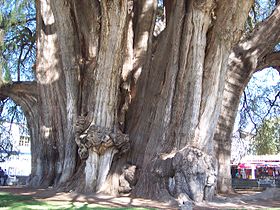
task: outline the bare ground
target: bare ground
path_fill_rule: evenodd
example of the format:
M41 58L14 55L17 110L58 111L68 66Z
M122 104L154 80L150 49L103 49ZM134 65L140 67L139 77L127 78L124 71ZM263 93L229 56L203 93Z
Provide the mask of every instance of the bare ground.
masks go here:
M199 204L193 209L208 209L258 209L279 208L280 210L280 188L267 188L266 190L262 191L242 190L236 191L236 193L230 195L224 196L226 195L219 195L211 202Z
M90 204L97 204L110 207L141 207L161 209L178 209L178 207L169 204L145 199L137 198L133 198L126 196L118 197L114 197L106 195L86 194L81 194L73 192L56 192L53 188L41 189L37 189L25 187L20 187L8 186L6 187L0 187L0 192L9 192L16 195L30 195L34 198L41 201L58 201L81 202L86 202ZM252 191L239 191L236 193L226 196L219 195L211 202L198 204L192 209L196 210L205 209L205 210L212 209L251 209L280 208L280 188L270 188L262 192Z

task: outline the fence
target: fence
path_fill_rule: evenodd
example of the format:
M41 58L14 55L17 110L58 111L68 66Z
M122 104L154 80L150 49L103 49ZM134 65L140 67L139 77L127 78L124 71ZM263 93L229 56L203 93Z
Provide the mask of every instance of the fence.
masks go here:
M232 179L232 187L235 189L242 189L259 188L277 187L279 187L280 189L280 180L278 179L243 179Z

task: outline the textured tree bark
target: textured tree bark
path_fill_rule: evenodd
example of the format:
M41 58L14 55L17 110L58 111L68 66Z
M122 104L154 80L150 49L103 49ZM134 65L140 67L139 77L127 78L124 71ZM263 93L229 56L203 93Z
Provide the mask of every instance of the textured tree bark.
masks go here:
M240 99L241 96L250 79L254 72L258 71L266 67L272 67L277 65L274 60L278 53L272 53L276 44L280 42L280 30L276 23L280 21L280 6L278 5L272 15L254 29L248 37L249 38L243 40L234 47L229 60L227 75L226 80L226 84L224 89L222 107L217 128L216 129L215 137L217 157L219 162L218 179L218 191L224 193L231 191L230 159L231 143L231 137ZM271 59L269 64L266 62Z
M228 72L228 58L233 47L240 39L249 10L253 2L246 0L225 2L221 1L166 1L169 16L166 29L154 40L153 33L156 15L157 0L130 1L126 0L77 0L45 1L37 0L37 61L36 65L37 89L36 103L39 110L29 120L32 131L33 152L31 184L35 186L48 185L92 192L104 192L115 194L130 192L134 195L165 200L177 200L182 203L192 200L199 201L213 197L217 176L217 162L213 138L218 124L218 131L223 131L219 119L221 107L225 107L223 97L227 97L225 89L232 91L229 81L239 86L239 80L233 72ZM219 146L221 158L228 148ZM240 86L244 85L251 75L246 75L245 81L240 81ZM225 136L220 135L220 145Z
M60 49L58 43L57 27L49 1L37 1L37 50L36 73L38 93L38 137L32 141L35 146L36 144L36 148L32 149L32 156L34 163L32 169L31 185L36 186L41 186L58 185L61 179L65 181L64 176L68 178L72 176L75 168L76 146L75 142L67 142L67 136L71 130L67 129L67 124L72 122L67 121L66 96L65 78L61 68L62 64L60 58ZM69 159L72 164L66 164Z
M119 89L124 61L123 57L125 51L128 47L126 45L127 34L126 34L129 27L129 21L128 4L124 3L118 3L118 1L106 2L100 2L101 14L103 17L101 20L99 53L97 61L98 65L94 70L94 75L93 79L96 83L93 87L94 108L90 110L92 118L90 121L89 127L79 133L80 139L76 140L80 148L80 155L87 157L85 172L86 176L86 184L85 188L90 191L104 191L105 181L110 169L113 158L116 153L126 149L128 141L128 137L121 132L118 122ZM82 143L86 138L86 144Z
M172 16L158 43L151 65L146 69L148 76L143 75L145 85L139 87L140 93L144 92L143 107L139 108L139 104L132 104L131 109L142 110L135 126L131 124L129 135L134 140L141 139L142 146L147 144L142 154L132 158L133 162L141 170L139 180L133 192L136 195L166 199L171 196L183 199L190 198L197 201L204 199L210 199L212 195L216 176L216 167L215 158L211 157L213 150L213 137L220 110L222 93L224 85L227 61L232 45L239 39L249 10L252 2L247 1L240 4L234 1L230 6L222 3L214 4L214 2L173 2ZM205 165L199 169L193 169L181 167L176 167L184 164L189 165L188 161L195 165ZM219 27L221 25L230 25L230 30ZM135 140L132 144L141 144ZM235 14L242 14L237 19Z

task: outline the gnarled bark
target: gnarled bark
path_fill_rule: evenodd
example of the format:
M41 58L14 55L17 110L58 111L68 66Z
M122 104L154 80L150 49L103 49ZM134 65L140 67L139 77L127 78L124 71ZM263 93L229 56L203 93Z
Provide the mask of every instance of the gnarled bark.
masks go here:
M142 108L137 107L141 112L136 125L131 124L130 137L136 140L140 139L147 146L142 146L144 153L140 153L134 163L141 170L139 179L134 191L135 195L159 198L169 196L167 185L162 183L168 183L168 179L175 179L177 193L174 194L178 197L181 191L186 193L193 199L200 201L205 198L210 199L213 195L214 182L208 185L207 179L214 179L216 166L214 158L207 162L205 171L201 171L203 178L197 180L197 189L186 189L185 183L195 179L193 174L178 168L170 167L170 173L158 174L153 170L159 162L164 166L170 154L176 155L190 146L198 149L197 154L212 154L214 145L212 141L216 124L218 119L225 76L228 56L233 45L240 38L242 29L252 2L246 1L241 3L234 2L228 7L222 3L206 2L192 2L174 1L170 20L165 30L161 36L151 64L143 75L145 85L139 87L140 93L144 93L145 97ZM219 28L223 24L230 25L230 30ZM197 157L193 163L198 165L201 160ZM242 14L238 20L234 18L236 13ZM204 191L207 185L211 190ZM136 141L131 144L140 144ZM133 103L131 108L135 109ZM145 74L150 75L145 78Z

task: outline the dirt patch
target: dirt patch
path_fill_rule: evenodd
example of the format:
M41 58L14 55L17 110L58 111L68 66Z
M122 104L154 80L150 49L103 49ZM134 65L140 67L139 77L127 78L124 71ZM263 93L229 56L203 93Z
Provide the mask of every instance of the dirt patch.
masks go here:
M145 199L137 198L133 198L126 196L118 197L114 197L106 195L94 194L81 194L73 192L56 192L53 188L41 189L37 189L25 187L0 187L0 192L8 192L17 195L30 195L34 198L41 201L58 201L81 202L85 202L89 204L97 204L110 207L141 207L161 209L178 209L178 207L169 204ZM280 188L269 188L263 192L253 191L238 191L233 194L225 196L220 195L215 198L212 202L206 202L198 204L193 208L194 210L221 209L250 209L273 208L280 207Z
M199 204L195 207L193 208L198 210L203 209L234 209L260 209L275 208L280 207L280 188L267 188L266 190L262 191L245 190L235 191L237 192L230 195L225 196L219 195L211 202L207 202Z

